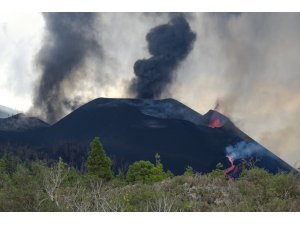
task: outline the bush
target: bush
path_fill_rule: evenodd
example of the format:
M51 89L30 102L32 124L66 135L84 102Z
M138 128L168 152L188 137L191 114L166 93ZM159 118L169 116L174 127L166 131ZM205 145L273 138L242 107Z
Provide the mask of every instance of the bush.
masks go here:
M159 155L156 155L156 164L146 161L139 161L132 164L129 168L125 177L122 172L110 182L104 182L103 178L82 174L75 169L67 165L61 158L50 167L44 162L37 161L25 162L15 159L4 157L0 160L0 211L199 211L300 211L300 183L299 174L280 173L273 175L262 169L254 168L242 172L239 178L226 180L220 166L214 171L222 172L218 175L196 173L191 176L177 176L171 179L165 179L172 175L164 171ZM191 167L187 171L191 171Z
M127 181L132 182L138 182L149 183L158 180L155 180L155 174L154 170L155 166L149 161L145 161L141 160L142 161L138 161L129 166L126 176Z
M194 173L193 168L191 166L187 166L185 172L184 171L184 176L192 176Z
M164 172L163 165L160 160L160 156L161 155L157 154L155 155L156 161L156 165L153 164L149 161L143 161L145 160L138 161L129 166L129 168L126 175L126 178L128 182L135 182L150 183L164 180L168 177L172 177L173 175L170 171Z
M212 177L224 177L224 170L222 170L223 166L223 164L219 162L218 164L217 162L216 169L211 172L210 175Z

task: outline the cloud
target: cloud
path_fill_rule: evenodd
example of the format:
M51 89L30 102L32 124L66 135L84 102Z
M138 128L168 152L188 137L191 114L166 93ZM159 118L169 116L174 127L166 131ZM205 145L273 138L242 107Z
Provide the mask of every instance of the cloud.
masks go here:
M41 42L41 30L44 25L42 17L39 13L1 13L0 20L0 43L1 47L0 56L0 104L10 107L25 111L30 107L32 100L33 85L34 81L37 77L34 70L34 66L32 62L34 56Z

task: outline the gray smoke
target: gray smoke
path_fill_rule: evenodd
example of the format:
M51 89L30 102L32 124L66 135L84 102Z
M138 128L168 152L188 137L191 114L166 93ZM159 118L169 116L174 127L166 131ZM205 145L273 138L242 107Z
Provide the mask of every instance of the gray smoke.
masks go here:
M66 85L72 88L72 84L77 82L78 73L82 72L82 68L84 68L87 57L91 54L98 57L101 57L101 48L96 40L94 32L94 26L96 14L92 13L45 13L43 14L46 24L46 36L45 34L43 45L37 56L37 64L42 73L41 78L36 90L34 101L34 110L38 110L42 114L48 122L52 123L66 114L64 110L76 108L77 99L70 99L65 88Z
M265 153L265 149L261 146L258 144L254 142L250 142L248 143L244 141L240 141L242 142L238 142L237 144L226 147L226 155L232 157L234 161L235 160L239 159L243 159L255 156L260 156L264 154Z
M184 60L190 51L196 38L196 34L192 32L188 23L183 14L178 14L172 17L169 23L155 27L145 36L148 43L148 48L149 52L152 56L148 59L138 60L134 65L134 72L136 77L133 80L129 90L134 93L137 98L158 98L162 93L168 84L172 82L174 71L182 60Z
M235 124L252 138L288 162L292 165L300 161L299 147L300 143L299 135L300 131L300 66L299 62L300 52L299 42L300 38L300 13L243 13L239 15L231 15L204 13L195 13L189 22L191 27L197 34L197 39L201 40L194 43L194 49L177 70L176 73L185 75L176 77L169 90L173 97L202 113L206 113L208 109L213 108L218 98L219 105L218 111L230 117Z

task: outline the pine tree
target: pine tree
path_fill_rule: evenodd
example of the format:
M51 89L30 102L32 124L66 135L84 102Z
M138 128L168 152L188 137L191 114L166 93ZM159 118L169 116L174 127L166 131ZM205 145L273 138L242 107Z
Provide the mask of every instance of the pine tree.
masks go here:
M90 145L90 149L88 154L88 158L86 163L87 173L89 175L96 176L103 179L108 180L113 179L112 163L111 159L107 156L101 143L99 137L95 137L91 143Z

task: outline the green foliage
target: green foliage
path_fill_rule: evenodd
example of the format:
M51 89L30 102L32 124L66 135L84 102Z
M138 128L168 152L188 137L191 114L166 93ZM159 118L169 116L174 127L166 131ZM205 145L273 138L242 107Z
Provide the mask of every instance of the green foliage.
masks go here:
M74 168L67 165L61 158L54 164L38 161L25 162L11 156L0 157L0 211L78 211L82 212L89 211L161 211L165 212L176 211L300 211L300 179L299 174L283 173L271 174L262 169L254 168L242 172L238 179L224 179L224 173L219 166L211 174L201 174L195 173L191 176L186 174L174 177L170 172L165 172L158 153L155 157L155 164L148 161L137 161L130 166L126 175L120 170L117 176L108 182L104 182L103 178L93 175L82 174ZM186 170L191 175L192 168Z
M217 162L216 169L221 169L225 166L220 162L218 164Z
M112 180L111 184L114 186L121 186L126 184L127 183L125 174L124 173L121 169L118 169L118 172L116 176L115 175L115 179Z
M125 176L122 170L120 169L118 169L118 174L116 175L116 179L121 180L125 180Z
M166 176L166 178L173 178L174 176L174 174L169 170L167 170L165 174Z
M164 166L161 164L160 155L158 153L155 154L156 166Z
M184 176L192 176L194 173L193 168L191 166L187 166L184 173Z
M101 143L99 138L97 137L95 138L94 138L90 145L90 150L88 154L88 158L86 164L87 171L88 175L95 176L99 178L101 178L107 181L113 179L112 163L111 159L107 156Z
M11 160L7 161L7 157L1 158L2 166L4 161L7 167L3 171L2 169L0 176L0 211L41 211L41 208L39 208L39 204L42 199L47 197L46 196L41 186L42 182L42 178L41 167L40 168L41 163L37 162L32 163L29 167L25 163L21 162L15 165Z
M216 169L211 172L210 175L210 176L215 177L224 177L224 170L221 169L224 167L222 163L219 162L218 164L217 162Z
M297 185L297 180L294 175L281 172L277 174L272 177L272 185L274 189L275 193L278 198L288 199L289 198L296 198L300 193L299 187Z
M62 185L66 186L71 185L75 185L78 180L80 179L84 179L82 175L81 177L79 173L74 167L69 167L67 164L62 161L62 158L59 158L59 162L57 164L57 168L62 174L62 179L63 177L62 184Z
M129 166L126 176L127 181L132 182L138 182L149 183L153 181L153 175L154 175L153 171L155 167L150 161L147 161L141 160L139 161L138 161Z
M136 182L149 183L161 181L167 178L168 177L172 177L173 175L170 171L164 172L163 165L160 160L160 155L156 153L155 157L156 161L155 165L148 161L141 160L136 162L129 166L126 176L127 181L130 182Z
M3 173L5 173L6 165L4 159L1 158L0 161L0 171L1 175Z
M299 204L300 191L299 178L296 178L295 175L284 173L280 173L273 175L262 169L256 168L251 168L253 169L243 171L240 177L236 182L237 189L240 195L239 200L239 204L236 206L241 205L242 211L290 211L294 206L294 204Z
M18 164L22 162L17 158L9 154L5 154L1 159L0 164L0 171L4 172L10 175L14 173L16 171L17 167Z

